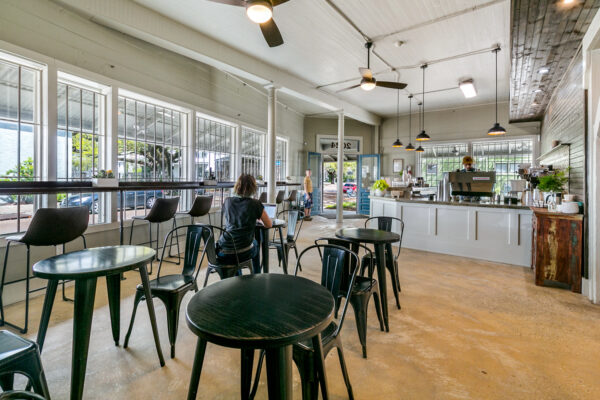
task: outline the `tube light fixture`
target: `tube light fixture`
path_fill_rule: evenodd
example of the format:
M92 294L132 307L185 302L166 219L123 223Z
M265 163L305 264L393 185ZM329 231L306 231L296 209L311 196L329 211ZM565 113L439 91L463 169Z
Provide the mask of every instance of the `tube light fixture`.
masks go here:
M477 96L477 92L472 79L468 79L470 80L466 80L459 83L459 87L463 93L464 97L467 98L472 98Z

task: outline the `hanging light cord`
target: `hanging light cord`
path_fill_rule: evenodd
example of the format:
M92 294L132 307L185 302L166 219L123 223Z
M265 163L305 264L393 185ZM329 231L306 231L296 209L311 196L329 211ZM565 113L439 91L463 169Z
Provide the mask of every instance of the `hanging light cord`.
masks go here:
M495 76L496 80L496 92L495 96L496 100L496 123L498 123L498 68L497 59L499 50L500 50L498 46L494 51L495 53L495 68L496 72Z
M422 83L423 87L422 94L423 92L422 99L423 113L421 119L422 117L422 126L421 131L424 131L424 109L425 91L425 68L427 68L427 64L425 64L422 66L423 74L423 81Z
M397 96L397 125L396 123L397 131L397 139L399 142L399 116L400 118L399 112L400 94L400 90L397 90L398 95Z
M409 98L410 102L409 100L409 142L410 144L410 140L412 128L412 95L410 95Z

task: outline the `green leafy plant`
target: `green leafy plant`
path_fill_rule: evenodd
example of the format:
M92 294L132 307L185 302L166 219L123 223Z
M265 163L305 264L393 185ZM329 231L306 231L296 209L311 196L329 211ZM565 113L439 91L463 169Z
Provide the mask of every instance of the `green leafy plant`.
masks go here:
M106 170L108 171L103 170L99 170L94 176L94 178L102 179L109 178L115 178L114 174L112 170Z
M563 192L565 186L568 182L569 179L566 175L569 170L563 170L557 171L551 174L539 177L539 182L537 186L538 189L543 192Z
M378 179L380 180L375 181L372 187L373 190L378 190L385 191L389 186L387 182L383 179Z

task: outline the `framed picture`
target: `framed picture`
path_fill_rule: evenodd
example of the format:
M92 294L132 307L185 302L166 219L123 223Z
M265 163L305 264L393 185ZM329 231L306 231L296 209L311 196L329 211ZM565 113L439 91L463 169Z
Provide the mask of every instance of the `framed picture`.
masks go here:
M396 173L400 172L404 170L404 159L394 159L393 162L393 172Z

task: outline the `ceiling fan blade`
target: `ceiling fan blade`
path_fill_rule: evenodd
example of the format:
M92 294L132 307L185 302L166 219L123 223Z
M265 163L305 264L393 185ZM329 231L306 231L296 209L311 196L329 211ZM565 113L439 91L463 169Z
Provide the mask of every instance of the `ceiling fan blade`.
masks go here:
M290 0L271 0L271 3L273 7L279 5L288 1Z
M407 87L406 83L397 82L383 81L376 81L376 86L388 88L397 89L403 89Z
M359 71L362 77L369 79L372 79L373 77L372 71L368 68L359 68Z
M236 6L245 7L246 7L246 1L244 0L207 0L209 1L223 4Z
M270 47L275 47L283 44L284 42L280 32L278 28L273 19L271 19L265 23L259 24L264 37Z
M349 87L336 91L336 93L338 93L346 91L357 88L361 86L362 85L359 84Z

